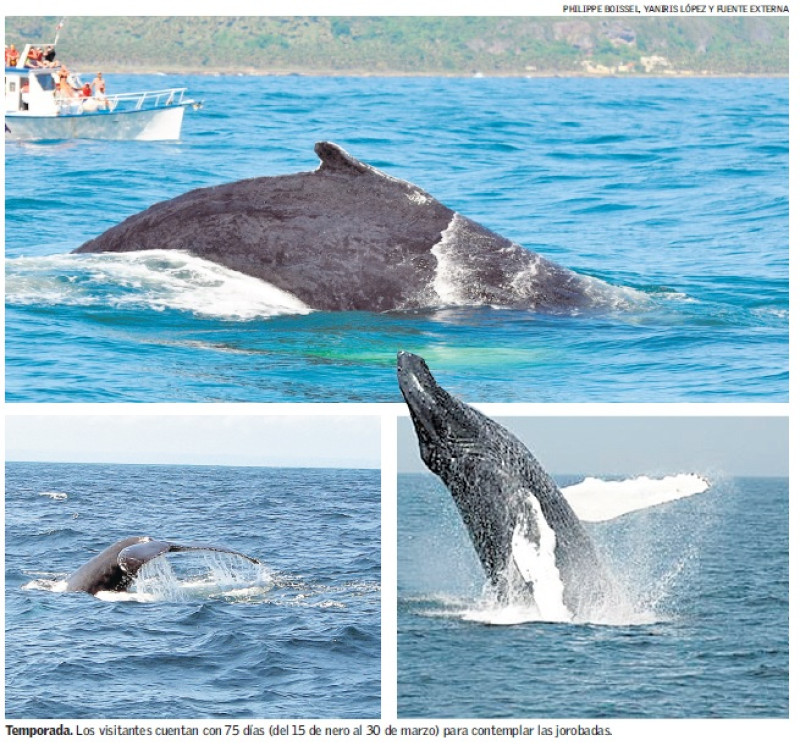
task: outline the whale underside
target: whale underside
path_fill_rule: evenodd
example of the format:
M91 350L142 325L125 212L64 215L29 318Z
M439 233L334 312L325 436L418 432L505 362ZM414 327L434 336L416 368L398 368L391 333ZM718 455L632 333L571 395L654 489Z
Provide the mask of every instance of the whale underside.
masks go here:
M129 537L113 544L82 566L67 578L67 591L85 592L93 594L103 591L121 592L129 589L143 565L169 552L206 551L220 552L239 556L255 564L259 564L258 560L231 549L214 545L188 545L156 540L146 537Z
M398 353L398 382L416 430L422 461L444 482L455 502L490 585L501 603L535 604L552 619L588 619L614 599L617 592L601 562L587 532L557 486L524 444L502 426L465 404L438 385L423 359L406 351ZM541 558L550 552L559 577L546 576L547 562ZM557 598L553 598L552 587L558 585ZM538 561L531 561L531 553L538 555Z
M314 148L321 162L316 171L249 179L191 191L143 210L75 249L75 253L125 252L151 250L179 250L263 280L293 295L312 309L385 311L460 305L489 305L557 312L613 305L617 299L612 286L566 269L456 213L413 184L394 178L356 159L334 143L320 141Z

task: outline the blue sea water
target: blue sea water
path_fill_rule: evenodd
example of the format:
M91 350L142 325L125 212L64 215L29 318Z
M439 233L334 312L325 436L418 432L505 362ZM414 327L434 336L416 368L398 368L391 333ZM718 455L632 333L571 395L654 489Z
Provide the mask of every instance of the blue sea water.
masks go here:
M394 354L403 347L426 357L443 384L462 398L480 401L786 401L788 397L788 82L784 79L495 79L197 76L114 76L108 84L115 91L187 84L205 108L188 112L180 143L60 142L6 145L6 384L8 401L399 401L394 372ZM454 308L402 313L287 313L278 309L268 285L242 282L219 269L177 254L115 257L68 256L71 250L132 214L190 189L253 176L283 174L317 168L312 144L320 139L334 140L362 160L420 186L450 207L566 267L642 293L645 302L607 313L553 315L489 308Z
M356 470L17 463L6 464L5 709L6 718L329 718L380 717L380 480L378 471ZM232 582L192 585L176 554L176 572L156 595L139 592L99 597L58 591L58 582L117 539L140 534L187 543L217 543L261 559L264 567L232 564Z
M448 491L430 474L400 474L398 484L398 713L399 717L464 718L787 718L789 713L789 603L788 480L780 478L719 478L706 492L595 524L587 524L604 561L638 603L630 618L592 624L534 622L508 625L474 618L480 604L483 575ZM558 480L565 484L577 483L581 477Z

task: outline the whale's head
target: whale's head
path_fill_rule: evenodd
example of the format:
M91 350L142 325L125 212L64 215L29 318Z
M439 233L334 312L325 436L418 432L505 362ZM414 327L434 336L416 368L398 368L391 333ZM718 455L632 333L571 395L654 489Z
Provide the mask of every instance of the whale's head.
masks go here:
M422 358L409 352L400 351L397 358L397 371L399 387L406 402L417 434L421 457L428 467L444 479L452 464L460 456L457 444L473 438L477 433L474 416L476 412L462 403L437 384L426 363Z
M475 478L475 470L507 471L501 466L514 464L517 459L509 459L509 451L522 447L515 438L496 423L450 394L437 383L423 359L409 352L400 351L397 360L398 383L409 410L416 432L422 459L427 466L450 486L458 478Z
M524 504L535 485L538 475L531 469L532 457L520 441L505 429L481 413L457 399L439 386L422 358L407 352L399 352L397 370L399 386L406 402L415 428L422 460L445 484L450 491L488 576L500 588L505 588L504 574L511 554L512 538L517 521L514 517L526 509ZM531 527L531 541L538 542L538 535L532 522L527 522Z

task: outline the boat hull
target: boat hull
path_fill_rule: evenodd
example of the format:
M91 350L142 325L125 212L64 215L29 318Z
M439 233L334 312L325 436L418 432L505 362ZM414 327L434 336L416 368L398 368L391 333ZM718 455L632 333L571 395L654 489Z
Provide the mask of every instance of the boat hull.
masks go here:
M6 140L51 140L74 139L127 140L141 140L150 141L179 139L186 103L162 108L110 112L104 111L54 116L30 116L25 114L5 113Z

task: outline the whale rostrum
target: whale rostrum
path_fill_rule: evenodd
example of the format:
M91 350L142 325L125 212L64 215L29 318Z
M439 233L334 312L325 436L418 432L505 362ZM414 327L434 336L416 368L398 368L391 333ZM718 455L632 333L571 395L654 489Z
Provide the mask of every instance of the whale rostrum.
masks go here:
M311 309L386 311L448 306L485 305L562 312L619 304L620 291L601 281L566 269L458 214L415 185L394 177L358 160L334 143L320 142L314 147L321 163L315 171L248 179L190 191L135 214L76 249L75 253L127 252L153 250L179 250L262 280L296 297Z

